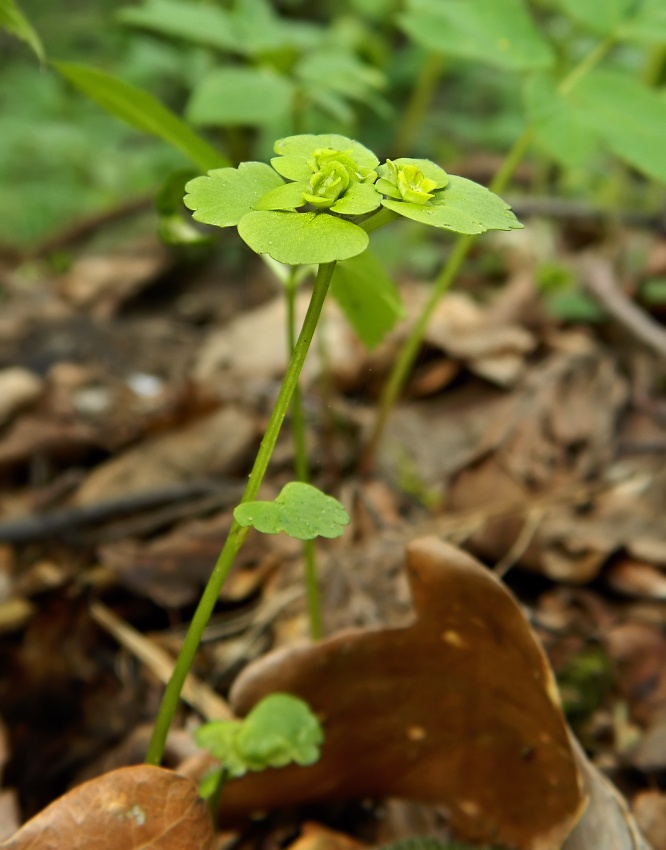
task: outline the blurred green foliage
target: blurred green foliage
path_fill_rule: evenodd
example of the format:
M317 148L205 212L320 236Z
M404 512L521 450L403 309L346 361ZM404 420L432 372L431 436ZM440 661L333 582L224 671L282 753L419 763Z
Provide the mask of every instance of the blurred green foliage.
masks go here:
M44 42L47 59L87 64L149 93L186 121L231 160L265 159L275 138L299 132L335 132L359 138L382 157L407 154L431 158L444 164L473 152L506 154L528 123L533 133L530 154L543 189L586 197L610 205L636 201L635 172L660 183L666 181L666 148L663 144L666 104L660 91L666 81L666 4L661 0L616 0L598 13L596 0L327 0L314 4L301 0L137 0L133 2L24 0L18 4ZM31 242L69 219L156 187L172 170L190 164L163 144L125 128L89 104L46 67L38 67L25 44L0 34L6 61L0 71L0 180L5 190L0 201L0 241Z
M156 188L169 170L187 164L184 158L167 146L126 127L75 92L63 79L44 66L40 68L24 45L0 32L0 42L4 60L0 74L0 244L29 245L72 220ZM179 105L190 82L188 77L205 58L194 51L146 37L126 34L121 28L109 25L117 5L107 0L58 4L43 0L24 0L20 6L42 37L48 56L90 61L147 88Z

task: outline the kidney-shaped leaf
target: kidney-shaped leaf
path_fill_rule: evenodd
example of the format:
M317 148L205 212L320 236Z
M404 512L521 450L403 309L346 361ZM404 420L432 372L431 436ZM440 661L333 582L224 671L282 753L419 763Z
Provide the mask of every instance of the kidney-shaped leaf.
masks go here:
M356 256L367 248L369 241L367 233L356 225L328 214L267 211L255 211L244 216L238 226L239 236L258 254L267 254L279 262L292 265L327 263Z
M274 501L253 501L242 503L234 510L234 517L240 525L246 527L251 526L263 533L274 534L282 531L295 538L302 540L311 540L318 536L333 538L340 536L350 519L343 505L336 499L326 495L311 485L301 482L289 482L282 490Z
M12 837L0 845L5 850L122 850L212 850L215 836L211 819L206 804L199 798L196 784L190 779L158 767L142 765L118 769L76 787L29 821Z
M265 694L281 689L305 699L324 724L325 741L319 763L298 769L288 767L230 782L222 800L223 814L236 817L253 811L316 800L384 796L400 797L445 805L457 836L463 840L504 844L520 850L557 850L580 815L583 802L580 778L548 663L516 601L505 587L474 559L433 537L414 541L408 549L408 567L417 621L407 628L347 631L313 646L294 647L275 652L248 667L233 686L231 698L236 712L245 715Z
M269 165L259 162L243 162L236 168L225 168L213 170L206 176L198 177L188 183L185 188L187 193L184 199L185 206L194 211L195 220L208 224L224 227L237 225L241 218L253 209L254 205L270 190L283 185L283 181Z
M523 227L506 203L498 196L483 186L465 178L449 175L448 183L444 189L437 191L431 201L425 204L410 203L388 198L381 202L388 209L421 223L463 234L478 234L491 230L509 230Z

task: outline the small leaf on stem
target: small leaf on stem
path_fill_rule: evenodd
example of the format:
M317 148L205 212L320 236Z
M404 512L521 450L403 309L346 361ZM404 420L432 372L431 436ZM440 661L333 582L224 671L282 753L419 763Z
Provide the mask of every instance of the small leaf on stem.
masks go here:
M234 511L235 520L243 527L251 526L264 533L273 534L283 531L292 537L302 540L311 540L318 536L333 538L341 535L350 518L342 504L334 498L326 495L311 485L301 482L289 482L274 501L254 501L242 503Z

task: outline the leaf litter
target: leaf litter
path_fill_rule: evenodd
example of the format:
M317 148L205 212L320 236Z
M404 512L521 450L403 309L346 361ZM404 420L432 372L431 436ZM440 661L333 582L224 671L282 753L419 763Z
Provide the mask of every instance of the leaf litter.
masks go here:
M291 809L290 836L301 832L305 801L327 802L330 834L305 826L299 839L348 846L374 835L388 841L423 831L519 847L558 848L583 812L563 847L646 847L617 787L632 802L635 818L655 850L663 850L666 705L664 588L666 561L666 412L663 362L615 320L594 328L554 321L535 293L529 232L493 241L508 276L501 291L490 291L478 272L442 301L401 404L392 418L373 480L350 476L380 383L427 290L411 280L402 287L408 315L376 350L366 351L332 308L324 332L332 356L325 365L315 353L305 380L313 478L342 501L352 520L343 538L320 544L327 641L314 648L294 646L306 633L299 550L285 535L251 536L198 654L193 678L231 697L234 710L244 715L261 688L302 693L323 716L326 739L321 763L254 775L229 784L222 823L240 830L239 814L270 809L276 792ZM171 771L121 766L142 759L142 744L162 689L159 670L96 623L91 605L99 602L173 659L197 594L231 521L229 512L271 405L284 359L283 298L261 267L188 270L187 284L169 282L177 260L153 245L83 256L53 287L44 273L27 293L14 269L1 270L6 296L0 321L0 377L5 380L0 437L0 557L1 709L4 726L2 825L6 847L41 846L134 846L139 808L166 829L155 848L213 847L216 839L193 782ZM285 432L261 498L273 499L292 477L292 449ZM176 747L176 728L167 765L199 780L206 760ZM566 715L588 756L569 738L542 645L559 680ZM106 832L100 799L122 800L125 814ZM506 574L508 590L452 543ZM285 826L270 817L254 828L276 842ZM197 713L183 707L180 724L190 729L205 717L205 699ZM351 811L330 799L349 796L377 801ZM87 793L86 816L73 831L68 819ZM425 593L417 582L443 581L445 590ZM648 260L653 268L664 243L655 237ZM358 657L359 673L350 676L347 656ZM314 658L326 658L325 680Z

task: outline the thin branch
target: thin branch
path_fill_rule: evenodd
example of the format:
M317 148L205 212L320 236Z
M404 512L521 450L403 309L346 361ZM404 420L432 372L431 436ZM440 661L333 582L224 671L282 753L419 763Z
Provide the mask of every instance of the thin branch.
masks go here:
M638 339L662 357L666 357L666 330L639 307L624 293L613 271L611 264L604 260L589 255L583 259L581 267L583 284L588 291L612 317Z

